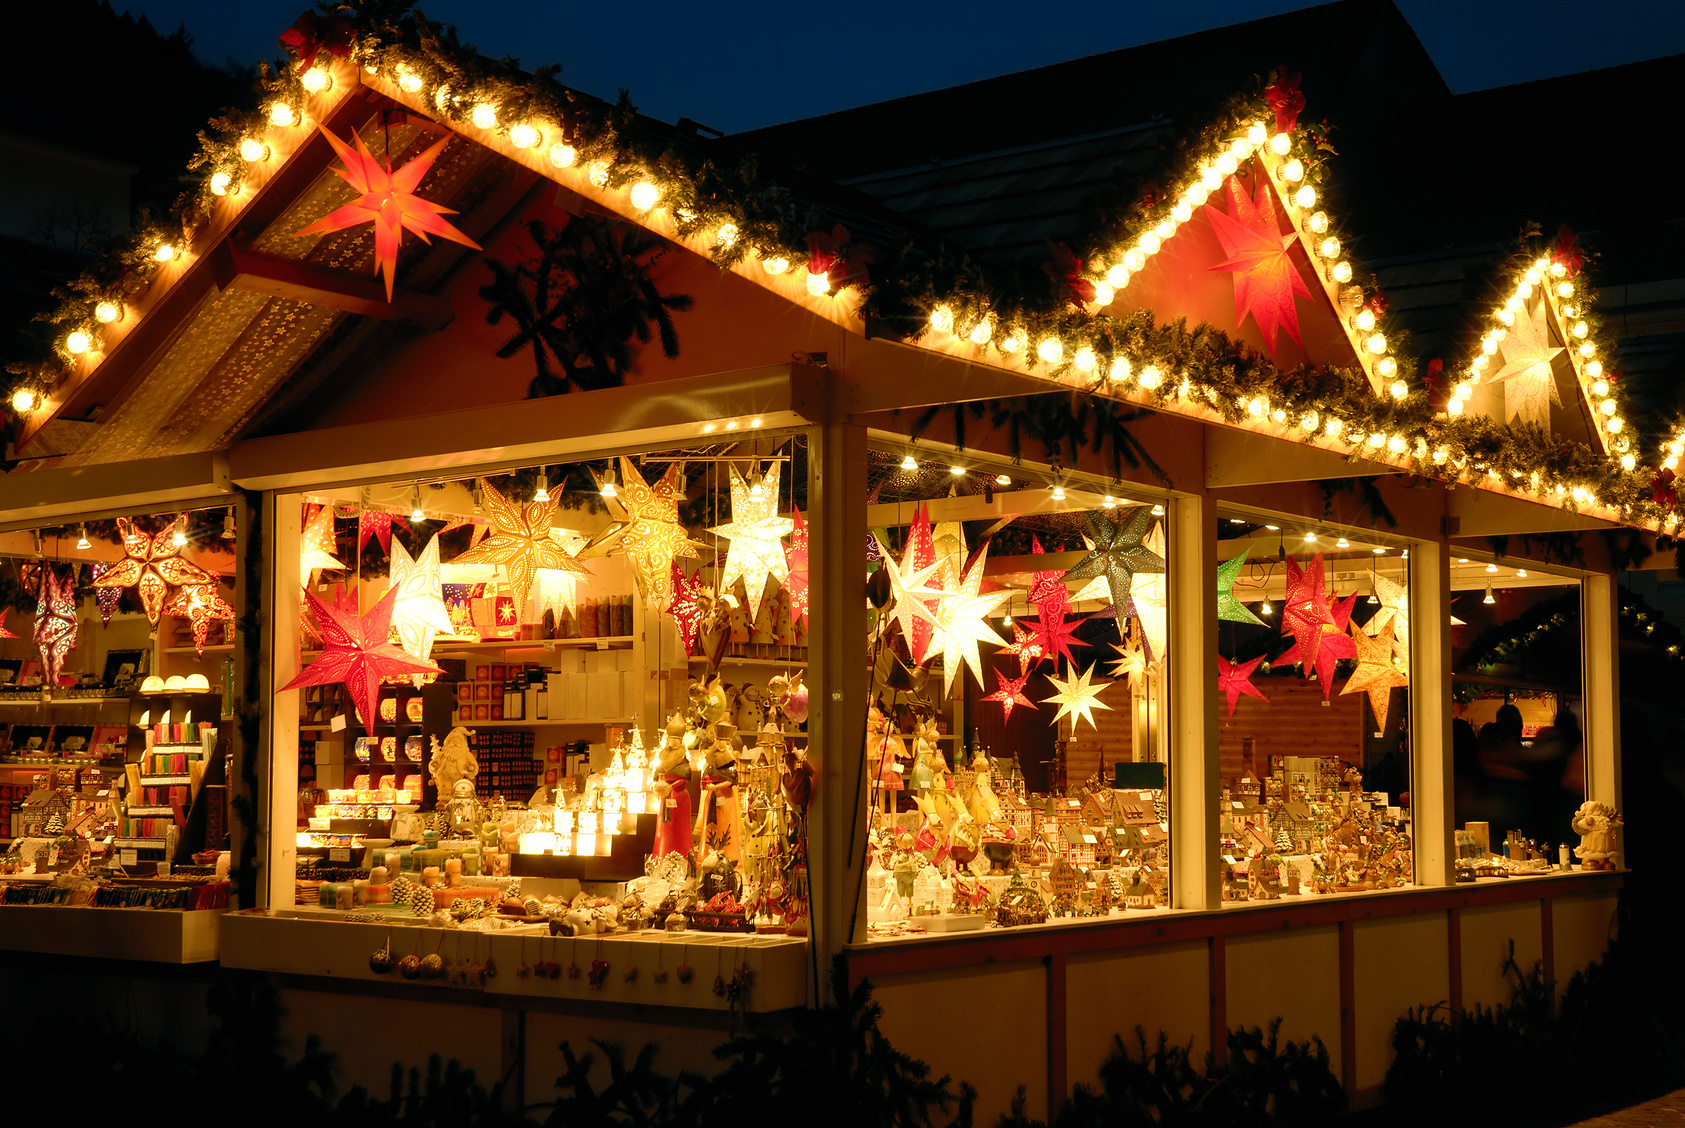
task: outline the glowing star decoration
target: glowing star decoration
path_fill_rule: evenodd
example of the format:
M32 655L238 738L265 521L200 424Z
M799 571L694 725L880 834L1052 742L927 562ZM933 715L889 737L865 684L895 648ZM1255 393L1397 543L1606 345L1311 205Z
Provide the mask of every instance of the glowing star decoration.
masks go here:
M784 585L789 595L789 612L792 628L808 617L809 599L808 591L809 575L808 530L800 509L793 509L793 524L790 543L785 549L787 573Z
M1393 626L1390 621L1373 640L1356 623L1350 626L1350 636L1357 664L1355 670L1341 691L1342 695L1355 692L1367 692L1378 730L1385 731L1387 727L1392 688L1409 684L1407 675L1392 664Z
M1268 698L1250 681L1254 672L1263 660L1263 655L1243 663L1233 663L1219 654L1217 658L1218 668L1217 682L1219 690L1227 699L1227 715L1232 719L1239 697L1243 694L1268 702Z
M1316 676L1322 684L1325 700L1330 696L1337 660L1354 657L1353 646L1346 632L1356 597L1355 593L1343 600L1332 600L1327 593L1323 557L1318 553L1303 570L1290 556L1286 563L1286 594L1283 608L1284 630L1294 636L1291 661L1298 662L1305 677Z
M404 652L419 660L429 660L436 634L452 634L453 628L442 597L438 537L432 537L417 556L413 559L400 541L393 541L389 569L389 582L396 595L393 607L393 624Z
M1144 539L1157 523L1148 506L1139 506L1118 513L1115 517L1104 510L1091 510L1085 516L1085 532L1093 546L1090 553L1064 574L1063 581L1104 578L1114 607L1124 607L1129 598L1134 577L1138 573L1164 573L1166 566L1163 557L1144 546Z
M681 567L675 561L671 567L671 602L666 612L676 621L682 644L687 654L693 649L702 615L701 599L706 592L711 598L711 593L702 580L700 573L687 577Z
M1533 423L1548 429L1551 405L1562 406L1554 372L1554 363L1566 350L1553 344L1543 300L1514 321L1498 344L1503 363L1487 382L1504 384L1503 422Z
M949 594L927 585L929 580L940 570L940 562L934 562L914 572L906 573L893 557L886 556L881 565L890 584L890 601L881 620L886 626L890 621L899 624L903 637L908 640L910 652L916 664L922 664L930 655L912 649L915 629L922 624L928 638L934 638L940 625L932 605L946 598Z
M1168 646L1167 577L1161 573L1139 575L1132 588L1127 613L1139 621L1151 663L1161 663L1166 659ZM1155 526L1145 541L1146 547L1161 558L1164 554L1164 535L1162 526Z
M415 195L415 189L452 137L446 136L395 172L391 167L389 155L376 160L358 135L353 136L355 151L323 126L318 126L346 167L334 170L359 194L357 199L294 233L296 237L323 234L373 222L377 271L384 274L387 302L392 300L399 247L405 228L430 244L429 235L437 235L477 250L480 246L441 217L456 212Z
M1023 671L1017 679L1010 679L998 670L994 671L997 682L997 691L981 698L982 701L1000 701L1003 712L1003 723L1010 720L1014 707L1022 707L1034 710L1038 707L1023 691L1026 683L1031 675L1029 671Z
M1288 253L1298 235L1281 235L1267 178L1257 177L1256 199L1249 199L1234 176L1227 178L1228 213L1207 203L1203 209L1228 259L1210 269L1233 271L1237 329L1250 313L1273 359L1276 349L1278 328L1284 327L1295 343L1301 342L1294 297L1311 298L1311 293Z
M120 602L122 593L120 589L98 586L98 580L110 570L112 565L102 562L91 565L91 576L95 586L95 595L100 611L103 625L108 625ZM16 637L1 634L0 637ZM0 613L1 620L4 613Z
M579 558L607 555L626 555L633 566L634 577L647 609L656 614L666 610L671 598L671 568L675 557L699 557L699 547L687 537L677 518L677 506L684 498L681 462L672 462L654 486L647 484L628 458L619 458L621 482L614 497L605 499L618 520L594 536L578 553Z
M1089 645L1074 636L1075 623L1067 623L1066 613L1070 605L1070 596L1064 581L1065 573L1057 570L1033 572L1030 598L1038 610L1035 627L1042 654L1057 661L1061 656L1074 663L1072 647ZM1038 538L1032 534L1032 553L1044 554L1045 550Z
M577 593L579 573L568 570L540 568L535 571L536 600L535 617L540 622L547 611L556 619L560 619L564 612L577 616ZM552 536L571 558L586 543L583 534L567 530L551 529Z
M76 645L77 631L74 574L69 570L61 576L57 569L49 564L42 568L32 637L38 648L43 668L43 686L51 687L57 686L65 656Z
M393 528L400 527L405 519L387 511L372 509L362 509L359 514L358 549L360 553L371 537L375 538L383 554L389 554Z
M558 502L554 497L544 501L535 500L522 507L509 500L482 477L478 482L491 523L490 534L452 561L459 565L483 564L500 565L506 569L513 596L513 605L518 608L526 605L537 569L549 569L584 575L586 571L564 548L550 525Z
M0 639L11 638L16 638L17 636L5 627L5 620L9 612L10 608L0 608Z
M1249 546L1235 556L1217 566L1217 616L1219 620L1264 626L1265 624L1234 596L1233 588L1245 563Z
M317 622L324 649L317 659L302 669L281 691L312 685L322 685L343 682L364 725L372 725L376 719L373 709L382 679L441 672L436 663L411 656L388 640L398 590L393 586L368 614L359 616L353 599L338 598L330 605L307 588L303 594Z
M1380 602L1380 608L1362 628L1369 637L1376 637L1390 624L1393 628L1393 647L1400 668L1407 672L1409 657L1409 614L1408 593L1406 585L1377 574L1374 580L1375 593Z
M132 586L136 588L149 622L156 628L169 590L185 585L215 582L210 573L180 557L179 550L172 542L174 527L169 525L151 537L137 529L129 519L120 516L116 520L124 545L125 557L93 581L96 588L120 589Z
M334 505L328 504L322 506L306 524L301 535L301 573L307 577L316 571L333 570L345 570L346 566L333 555L337 545L337 536L334 524Z
M221 598L217 583L186 585L173 594L166 607L166 614L189 619L196 652L202 656L211 623L215 621L235 622L234 609Z
M730 541L719 583L722 590L729 590L738 579L743 579L751 623L756 620L770 579L784 581L789 573L782 538L793 531L793 521L778 514L778 505L781 465L775 461L763 477L760 491L755 493L734 464L729 466L732 521L709 530Z
M1114 679L1124 680L1128 684L1133 685L1137 679L1144 679L1148 672L1148 662L1140 645L1132 637L1116 648L1118 657L1112 662L1110 672Z
M1012 643L1006 645L997 653L1001 656L1011 655L1018 658L1021 672L1026 674L1039 665L1045 656L1040 639L1039 632L1027 629L1015 621L1012 625L1014 638Z
M984 683L978 644L984 642L994 646L1002 646L1002 640L986 617L996 612L1012 593L1005 589L987 593L980 592L987 555L985 550L960 577L948 598L941 601L935 611L937 626L934 647L943 656L944 695L952 697L952 687L963 663L981 687Z
M926 569L933 569L919 585L936 594L946 590L942 581L946 570L936 553L927 507L921 504L916 510L908 530L899 564L902 576L908 576ZM930 624L915 616L909 619L900 619L910 654L917 665L929 659L935 632L933 618Z
M1057 691L1050 697L1043 700L1043 704L1059 704L1059 709L1052 723L1056 724L1067 715L1072 718L1074 730L1079 720L1086 720L1092 728L1098 729L1091 711L1095 709L1110 711L1111 707L1098 700L1099 694L1110 686L1110 682L1091 683L1090 678L1094 671L1092 667L1063 681L1053 674L1047 678Z

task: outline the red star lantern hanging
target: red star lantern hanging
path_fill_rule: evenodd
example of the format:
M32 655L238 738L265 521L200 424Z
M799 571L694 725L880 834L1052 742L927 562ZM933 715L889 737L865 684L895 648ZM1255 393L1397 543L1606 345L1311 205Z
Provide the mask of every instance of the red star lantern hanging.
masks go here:
M1009 721L1014 708L1020 706L1033 710L1038 707L1023 691L1026 683L1032 675L1031 671L1023 671L1017 679L1009 679L998 670L994 670L998 687L996 692L983 697L982 701L999 701L1003 710L1003 721Z
M52 565L46 565L41 572L36 615L32 636L38 648L43 668L43 685L49 687L57 686L64 659L76 643L77 631L73 573L67 571L62 576Z
M938 564L932 528L929 521L927 507L920 505L910 526L900 565L902 575L909 577ZM931 644L935 636L933 621L927 621L927 617L917 616L903 622L907 635L909 650L915 665L921 665L931 657ZM940 579L941 569L926 578L927 586L938 591L943 590ZM934 604L926 602L926 606L934 610Z
M1232 663L1221 655L1217 657L1218 669L1218 689L1227 699L1227 715L1232 718L1239 698L1243 694L1268 702L1268 698L1250 681L1254 672L1263 660L1262 656L1243 663Z
M452 137L448 135L394 172L388 155L376 160L358 135L353 135L355 151L324 127L319 127L346 167L335 171L360 194L357 199L296 232L295 237L327 233L372 222L374 226L376 270L384 275L387 300L392 300L397 258L403 231L407 229L430 244L429 235L438 235L479 251L480 246L441 217L456 211L416 196L415 189Z
M1044 656L1039 634L1022 626L1017 622L1013 622L1014 641L999 650L998 655L1010 655L1018 657L1021 672L1027 673L1039 665Z
M686 655L692 652L702 614L702 609L699 598L706 588L699 573L688 577L676 561L671 564L672 599L667 611L675 620Z
M789 611L792 628L807 618L809 606L808 586L809 581L808 531L801 510L795 509L793 513L793 528L790 541L785 550L788 575L783 584L789 596Z
M359 514L358 548L360 553L372 536L376 539L383 554L390 555L390 547L393 528L400 526L402 518L387 511L364 509Z
M140 531L128 518L118 517L116 521L123 540L126 557L94 580L94 587L118 589L134 586L137 590L149 621L156 628L170 589L192 584L212 583L215 579L209 572L181 558L178 549L172 542L174 526L169 526L150 536Z
M221 598L217 583L187 585L178 590L166 605L166 614L187 618L190 623L196 652L202 656L211 621L234 621L235 615L232 607Z
M1069 592L1064 582L1065 572L1058 570L1034 572L1030 598L1039 611L1035 627L1043 655L1056 660L1061 656L1074 663L1073 646L1088 646L1087 642L1074 638L1075 623L1066 623L1066 613L1070 603ZM1038 538L1032 534L1032 553L1044 554L1045 550Z
M1355 657L1353 645L1346 632L1356 597L1355 593L1341 601L1327 596L1323 557L1318 553L1302 571L1291 557L1286 562L1286 597L1283 609L1284 629L1295 637L1291 660L1299 663L1305 676L1318 676L1326 699L1330 696L1337 660Z
M103 562L92 564L91 576L95 586L95 595L100 611L103 625L108 625L120 602L122 592L119 588L103 587L98 586L98 580L109 572L112 565Z
M0 639L17 637L14 633L9 631L5 626L5 620L9 612L10 608L0 608Z
M375 717L374 706L383 677L405 677L418 673L440 673L440 667L430 660L416 659L388 640L398 588L392 587L367 615L358 616L354 596L348 599L337 596L332 606L307 589L304 594L319 627L324 646L322 654L282 687L282 692L304 686L344 683L365 726L373 724Z
M1301 341L1294 296L1310 298L1311 293L1291 259L1289 250L1298 235L1281 235L1269 185L1264 177L1257 177L1256 199L1249 199L1233 175L1226 181L1229 200L1228 214L1209 204L1203 207L1227 259L1210 269L1233 271L1237 330L1249 313L1253 318L1271 355L1275 357L1278 327L1284 327L1296 343Z

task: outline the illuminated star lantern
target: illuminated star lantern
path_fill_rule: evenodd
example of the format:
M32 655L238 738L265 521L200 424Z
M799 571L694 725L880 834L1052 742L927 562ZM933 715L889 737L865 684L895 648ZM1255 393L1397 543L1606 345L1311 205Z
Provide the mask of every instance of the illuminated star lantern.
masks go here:
M1283 608L1284 630L1293 635L1292 661L1299 663L1304 677L1317 676L1322 685L1325 699L1331 694L1336 661L1353 657L1352 645L1345 632L1356 597L1355 593L1343 600L1332 600L1327 593L1323 557L1318 553L1303 570L1290 556L1286 563L1286 594Z
M927 584L941 568L939 561L907 574L893 557L885 556L882 566L890 585L890 601L886 606L886 613L882 620L886 624L893 621L898 624L911 649L915 626L923 625L932 639L940 625L932 605L949 595ZM913 652L914 664L921 664L928 659L928 654Z
M1503 421L1532 423L1548 429L1551 405L1562 406L1554 372L1555 361L1567 350L1555 345L1547 322L1545 305L1542 301L1518 317L1498 343L1504 364L1487 381L1504 384Z
M1126 680L1126 684L1134 684L1136 680L1144 678L1148 672L1148 663L1142 649L1132 637L1116 648L1118 656L1112 663L1110 672L1114 679Z
M672 597L667 613L675 619L686 654L690 653L694 644L702 615L701 596L708 590L699 573L687 577L680 566L675 561L671 567L671 581Z
M1051 723L1055 724L1067 715L1072 717L1074 729L1079 719L1087 721L1091 727L1097 729L1092 713L1093 709L1110 710L1109 706L1098 700L1099 694L1112 684L1108 682L1093 684L1089 680L1094 672L1091 668L1064 680L1049 674L1048 679L1056 691L1051 697L1044 699L1043 704L1059 704L1059 710Z
M389 571L389 585L397 592L393 608L393 622L403 650L413 657L424 661L430 659L435 635L452 633L453 628L443 601L438 538L433 536L413 559L400 541L393 541Z
M1132 587L1127 613L1140 623L1150 662L1161 663L1166 659L1168 646L1167 577L1164 573L1147 573L1139 576ZM1164 535L1162 526L1155 526L1144 542L1149 550L1162 557L1164 553Z
M578 553L579 558L625 554L633 565L634 578L647 609L656 614L666 609L671 599L671 567L675 557L699 557L699 546L687 537L677 517L677 507L684 498L681 463L673 461L655 485L647 484L627 457L619 458L621 483L614 497L605 499L618 520L594 536Z
M756 620L770 579L782 581L788 577L788 567L782 538L793 531L793 521L778 514L778 503L781 466L774 461L757 488L751 487L734 464L730 466L731 522L709 530L730 540L719 585L728 591L739 578L743 580L747 597L750 621Z
M9 612L10 608L0 608L0 639L9 638L16 638L17 636L5 627L5 620Z
M308 576L317 571L332 570L345 570L345 565L333 555L337 545L337 536L334 524L334 507L331 503L322 506L306 524L301 535L301 574Z
M1166 567L1163 557L1145 547L1143 541L1157 521L1147 506L1137 506L1113 516L1102 510L1090 510L1085 517L1085 531L1093 546L1089 554L1063 575L1064 582L1104 577L1114 608L1123 607L1128 601L1134 576L1138 573L1163 573Z
M235 616L233 608L221 598L218 585L214 583L183 586L171 598L166 607L166 614L187 618L190 624L196 652L202 656L210 625L214 621L234 622Z
M1005 645L998 653L1002 656L1009 655L1018 657L1021 673L1028 673L1041 663L1044 657L1039 632L1026 629L1018 622L1014 622L1012 626L1014 638L1012 643Z
M302 669L281 691L312 685L344 683L365 726L375 723L374 706L382 679L441 672L434 662L413 657L388 640L398 589L393 586L367 615L358 616L354 601L337 598L331 605L306 588L304 596L317 621L324 649L316 660Z
M1246 561L1250 545L1235 556L1217 566L1217 616L1219 620L1258 625L1266 625L1233 595L1233 588Z
M1023 691L1026 683L1031 675L1029 671L1022 672L1017 679L1009 679L998 670L994 670L997 681L997 691L981 698L982 701L999 701L1003 710L1003 722L1009 721L1014 708L1019 706L1033 710L1038 707Z
M156 628L170 589L189 584L202 584L215 582L210 573L180 557L179 550L172 542L174 527L170 526L151 536L141 532L128 518L118 517L116 521L124 542L125 558L113 564L105 573L94 580L95 588L121 589L132 586L136 588L150 623Z
M1363 627L1366 634L1372 637L1378 636L1384 627L1391 624L1393 628L1393 646L1400 668L1407 671L1409 656L1408 640L1409 636L1409 613L1408 594L1406 585L1377 574L1374 580L1375 593L1380 602L1380 608Z
M807 618L809 605L808 585L809 575L808 530L800 509L794 509L791 539L786 549L787 576L783 584L789 594L789 611L792 628Z
M1066 613L1070 605L1070 596L1065 583L1065 573L1057 570L1033 572L1030 598L1038 610L1035 627L1043 655L1057 661L1061 656L1074 664L1072 647L1089 645L1073 635L1076 624L1066 622ZM1032 553L1044 554L1045 550L1037 536L1032 535Z
M947 570L937 557L927 509L922 503L916 510L908 531L899 565L903 576L936 566L921 585L934 593L946 590L942 581ZM921 664L929 659L935 634L934 626L917 617L902 621L902 627L914 664Z
M359 194L357 199L296 232L295 237L327 233L370 223L374 225L376 268L384 274L387 300L392 301L397 258L403 231L407 229L430 244L429 235L437 235L477 250L480 246L441 217L456 212L415 195L415 189L451 138L446 136L396 171L392 170L389 157L374 158L358 135L353 135L354 151L330 131L318 126L346 167L334 170Z
M359 523L358 544L360 553L371 537L375 538L383 553L389 554L393 528L401 525L403 518L387 511L372 509L362 509L359 514Z
M1281 235L1267 178L1257 177L1256 199L1249 199L1233 175L1226 180L1229 203L1228 213L1207 203L1203 209L1228 259L1210 268L1233 272L1237 329L1250 313L1272 357L1276 350L1278 328L1285 328L1295 343L1301 342L1294 297L1311 298L1311 293L1291 259L1289 250L1297 238L1297 234Z
M100 611L103 624L108 626L121 601L122 589L98 586L98 580L109 572L112 566L103 562L92 564L91 577L95 587L95 595ZM9 637L1 634L0 637Z
M478 481L491 524L490 534L454 560L457 565L483 564L502 565L507 571L515 607L524 607L528 599L536 570L547 569L585 575L585 568L566 552L550 524L558 503L555 496L543 501L535 500L522 507L509 500L485 478Z
M1341 691L1342 695L1355 692L1367 693L1378 731L1385 731L1387 727L1392 687L1408 685L1407 675L1392 664L1393 627L1390 621L1373 640L1355 623L1349 628L1357 666Z
M1232 719L1239 697L1243 694L1268 702L1268 698L1252 683L1251 677L1263 660L1263 655L1243 663L1233 663L1219 654L1217 658L1218 668L1218 689L1227 698L1227 715Z
M546 568L538 568L535 573L536 600L535 617L541 622L547 610L558 620L564 612L577 615L577 592L579 572ZM551 529L551 535L571 558L586 543L583 534L567 530Z
M77 628L73 573L60 574L54 566L48 565L42 568L32 637L38 648L43 668L43 684L49 688L57 685L65 657L76 644Z
M962 665L969 669L979 685L983 686L983 671L978 645L982 641L994 646L1002 646L1002 640L986 617L996 612L1012 593L1006 589L985 593L979 592L987 555L986 549L959 578L948 599L942 600L936 609L937 628L934 647L943 655L944 695L951 696L954 682Z

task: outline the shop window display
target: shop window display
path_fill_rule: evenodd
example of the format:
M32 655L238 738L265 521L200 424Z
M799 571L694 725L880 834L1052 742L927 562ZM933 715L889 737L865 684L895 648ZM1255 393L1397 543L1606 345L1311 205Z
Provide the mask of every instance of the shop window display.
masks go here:
M1105 487L1056 476L1051 486L1013 469L923 465L911 454L887 448L872 452L867 569L873 621L868 645L874 684L865 751L869 799L867 930L874 939L1109 917L1168 906L1170 861L1164 718L1168 554L1162 507L1149 499L1114 496Z

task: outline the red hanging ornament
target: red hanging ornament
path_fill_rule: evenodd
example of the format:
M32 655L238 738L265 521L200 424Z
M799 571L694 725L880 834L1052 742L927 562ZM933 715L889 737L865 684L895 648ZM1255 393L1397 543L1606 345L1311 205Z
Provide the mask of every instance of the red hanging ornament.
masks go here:
M789 544L785 547L787 575L784 585L789 595L789 611L792 628L808 617L809 603L809 565L808 530L800 509L793 509L793 528Z
M1082 275L1083 263L1062 244L1056 244L1049 240L1047 244L1053 260L1042 264L1042 269L1053 282L1059 297L1069 301L1079 309L1086 309L1086 303L1097 300L1096 285Z
M1009 721L1014 708L1019 706L1033 710L1037 708L1036 704L1023 692L1025 685L1033 673L1025 668L1018 678L1010 679L998 670L993 671L997 679L997 691L980 699L984 701L999 701L1003 710L1003 722Z
M1262 656L1243 663L1230 661L1219 654L1217 658L1218 668L1218 689L1227 699L1227 715L1232 718L1239 698L1243 694L1268 702L1268 698L1250 681L1254 672L1263 660Z
M1282 67L1277 69L1275 81L1265 90L1265 97L1276 118L1276 133L1291 134L1296 127L1298 118L1305 106L1305 99L1299 88L1302 79L1300 74Z
M808 273L826 275L833 290L855 282L865 283L868 275L868 267L877 261L877 250L868 244L855 242L848 228L838 223L830 232L810 232L806 237L809 252Z
M677 624L681 641L687 655L692 653L702 613L699 598L705 587L700 573L687 577L678 563L674 561L671 566L672 598L667 610Z
M349 56L352 37L352 29L349 21L343 17L326 19L313 10L307 10L279 38L282 45L292 50L298 56L298 68L301 73L311 68L319 54L324 52L336 57L344 58Z
M1584 252L1576 233L1566 224L1561 224L1551 254L1552 262L1564 266L1569 274L1577 274L1581 271L1584 261Z
M1675 472L1669 469L1663 468L1655 474L1652 480L1652 493L1653 501L1658 505L1671 510L1676 504Z
M324 644L321 656L301 670L282 690L343 682L364 725L374 724L376 717L373 709L383 677L403 677L416 673L440 673L440 668L432 661L417 660L389 641L391 620L398 589L392 586L368 614L358 616L355 594L339 592L331 606L308 589L303 593L320 629Z

